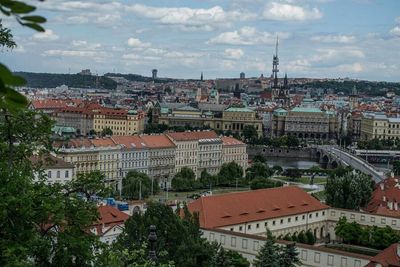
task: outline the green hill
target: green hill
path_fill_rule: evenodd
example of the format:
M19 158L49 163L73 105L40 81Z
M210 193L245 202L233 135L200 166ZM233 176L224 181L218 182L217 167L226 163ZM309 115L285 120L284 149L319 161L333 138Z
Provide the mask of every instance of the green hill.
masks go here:
M111 79L105 76L95 76L75 74L64 74L42 73L20 72L15 72L15 74L21 76L26 79L28 87L39 88L54 88L58 86L65 85L76 88L93 88L114 90L117 86L117 83Z

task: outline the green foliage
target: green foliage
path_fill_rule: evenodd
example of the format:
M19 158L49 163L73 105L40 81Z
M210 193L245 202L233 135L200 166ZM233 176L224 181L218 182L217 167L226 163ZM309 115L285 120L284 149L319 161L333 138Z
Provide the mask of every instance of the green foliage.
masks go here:
M62 85L66 85L70 87L79 88L102 88L110 90L115 90L117 86L116 82L110 78L105 76L84 75L78 74L66 74L44 73L18 72L14 73L24 78L27 82L27 86L37 88L53 88Z
M361 140L357 141L357 145L358 149L377 150L397 150L400 145L400 140L383 139L379 139L375 138L376 139L366 140Z
M327 179L327 183L325 188L326 196L326 203L333 207L340 208L357 210L367 205L371 197L374 187L374 183L370 177L364 174L353 172L339 171L338 174L333 173L332 176Z
M335 230L336 235L341 238L344 243L356 245L360 245L369 247L377 249L384 249L392 244L400 241L400 234L389 226L381 228L375 226L371 227L367 226L362 226L355 222L347 222L347 218L341 217L336 225Z
M152 77L147 77L136 74L130 74L112 73L106 73L105 76L108 77L122 77L130 81L148 82L152 82L153 81L156 83L165 83L177 81L176 79L168 78L158 78L154 80Z
M249 267L250 265L249 261L245 258L239 253L235 251L229 250L225 252L228 258L229 258L231 263L230 267Z
M2 24L2 20L0 18L0 48L7 47L5 48L11 49L15 48L17 46L14 40L13 41L13 36L10 29L6 28L4 28Z
M307 244L314 245L316 241L316 238L310 229L308 230L307 231L305 235L306 235Z
M265 163L266 161L265 157L263 155L259 154L258 153L255 157L254 155L253 162L258 162Z
M20 25L25 26L37 31L43 32L45 31L41 24L46 22L46 19L40 16L32 15L26 15L35 11L36 7L25 3L21 1L8 0L6 1L0 1L0 11L3 15L8 16L14 16L17 21Z
M291 169L287 169L284 171L284 175L285 175L291 179L293 181L297 180L297 179L301 178L302 174L302 171L300 169L296 168L289 168Z
M252 143L256 143L258 139L258 134L256 128L252 125L247 125L243 128L242 135L245 141L252 144Z
M314 245L316 241L316 238L312 231L310 229L306 231L307 232L302 231L299 233L293 233L291 236L289 233L283 237L283 240L292 241L293 241L306 244Z
M172 180L171 184L173 189L177 191L190 191L194 189L196 183L195 182L195 175L191 168L185 167L183 167L174 177Z
M227 186L236 184L237 181L239 183L238 184L243 182L243 171L242 167L235 162L231 162L229 163L225 163L222 165L218 175L218 180L217 184Z
M250 181L256 177L262 177L267 178L273 175L273 170L269 168L266 164L257 161L251 165L246 171L246 178L249 182Z
M112 136L113 134L112 130L110 128L106 127L107 128L103 128L101 132L101 136Z
M398 160L397 160L393 162L393 171L395 175L400 175L400 161Z
M270 188L279 187L283 186L283 183L279 181L275 181L262 177L257 177L253 179L252 179L250 183L250 188L253 190L266 188Z
M216 185L217 179L217 177L212 175L208 173L206 169L204 169L201 173L200 179L199 181L202 188L209 188Z
M147 239L150 225L157 225L157 240L156 247L165 249L168 255L158 255L159 263L168 263L171 258L175 262L176 266L209 266L212 261L215 250L212 245L200 236L198 218L196 214L192 215L188 212L186 206L182 212L183 219L174 213L170 207L157 203L150 203L145 214L135 214L127 220L124 232L119 237L116 246L130 250L129 251L138 249Z
M287 244L286 246L279 246L275 244L275 240L269 230L267 233L267 239L265 243L258 253L254 262L254 266L259 267L292 267L297 266L302 264L300 260L294 243Z
M278 165L274 165L272 168L273 171L277 174L281 174L283 172L283 168L282 167Z
M297 147L301 144L300 143L297 137L293 136L280 136L282 137L269 138L264 140L264 145L274 147Z
M159 186L157 182L153 180L146 174L134 170L127 172L127 176L123 178L122 183L122 190L121 194L124 199L137 199L146 198L150 195L153 190L153 194L159 192ZM153 185L153 189L152 188Z

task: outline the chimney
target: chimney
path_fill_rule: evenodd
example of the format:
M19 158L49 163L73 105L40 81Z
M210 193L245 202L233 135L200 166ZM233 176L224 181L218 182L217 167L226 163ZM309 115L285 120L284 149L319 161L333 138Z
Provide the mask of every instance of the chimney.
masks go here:
M384 191L384 183L381 182L379 185L382 191Z

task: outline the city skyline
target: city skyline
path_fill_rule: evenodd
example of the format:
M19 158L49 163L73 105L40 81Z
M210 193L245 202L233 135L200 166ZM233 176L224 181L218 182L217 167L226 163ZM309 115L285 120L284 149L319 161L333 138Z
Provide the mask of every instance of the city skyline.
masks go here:
M211 0L203 1L134 1L57 1L38 3L37 14L45 16L48 20L45 33L35 33L28 29L24 29L11 19L4 19L3 24L12 28L15 39L19 46L12 51L4 51L3 61L14 71L76 73L88 67L95 73L102 74L108 72L135 73L150 76L152 68L158 69L160 77L185 78L199 78L202 71L205 79L229 77L238 77L240 72L245 72L247 77L264 75L269 76L272 70L272 57L274 53L276 36L280 39L280 78L287 72L290 77L331 78L346 77L358 79L400 81L400 52L398 48L400 39L400 1L350 0L312 0L260 1L256 0L236 1Z

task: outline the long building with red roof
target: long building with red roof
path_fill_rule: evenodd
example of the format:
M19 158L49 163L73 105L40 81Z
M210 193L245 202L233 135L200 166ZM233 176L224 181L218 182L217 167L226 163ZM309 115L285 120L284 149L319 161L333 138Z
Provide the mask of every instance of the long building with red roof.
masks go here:
M199 220L201 228L215 228L250 234L264 235L268 228L275 236L284 235L290 233L305 231L312 229L317 237L324 237L327 232L326 226L327 214L329 207L308 194L301 188L294 186L283 187L231 193L211 196L202 197L188 204L188 208L190 212L199 214Z

